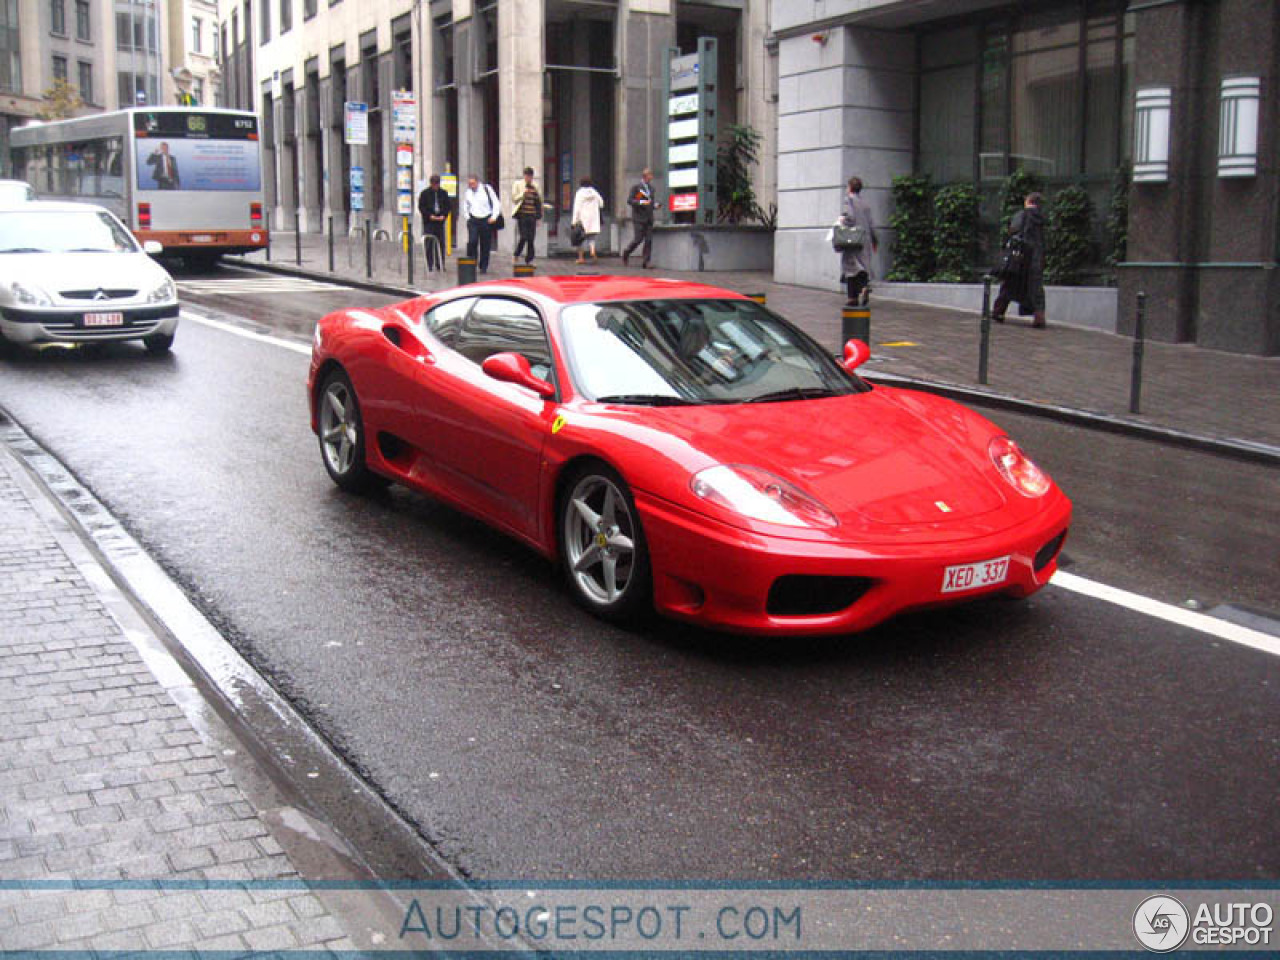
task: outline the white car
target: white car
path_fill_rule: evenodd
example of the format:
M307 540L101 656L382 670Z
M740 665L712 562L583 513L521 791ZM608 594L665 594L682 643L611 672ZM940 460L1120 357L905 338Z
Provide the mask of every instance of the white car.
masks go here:
M178 322L179 306L174 281L151 256L162 251L160 244L152 242L141 248L129 230L108 210L87 204L33 202L0 210L0 345L140 339L151 354L163 354L171 348Z

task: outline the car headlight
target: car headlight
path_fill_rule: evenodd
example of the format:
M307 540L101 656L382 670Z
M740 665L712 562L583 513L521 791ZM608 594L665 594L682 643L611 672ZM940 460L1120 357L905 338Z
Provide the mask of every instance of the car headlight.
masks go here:
M27 306L47 307L52 305L52 299L42 290L34 285L12 282L11 291L15 302L20 305Z
M176 288L171 278L166 277L162 284L153 289L147 296L147 303L163 303L168 302L176 298Z
M1031 498L1038 498L1047 493L1050 487L1049 477L1021 451L1015 442L1006 436L997 436L990 441L988 450L993 463L1003 479L1022 495Z
M747 518L786 526L831 528L839 524L833 512L816 499L788 482L761 468L743 465L718 465L701 470L691 480L691 489L696 496Z

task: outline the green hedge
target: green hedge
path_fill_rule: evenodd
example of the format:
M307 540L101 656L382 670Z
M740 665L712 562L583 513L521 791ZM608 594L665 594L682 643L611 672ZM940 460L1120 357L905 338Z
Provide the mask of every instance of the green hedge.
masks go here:
M973 277L979 222L979 199L976 189L971 184L955 184L937 191L934 203L934 225L933 248L935 267L934 280L940 282L965 282Z
M889 222L895 234L892 247L893 267L887 277L890 281L913 282L927 281L932 276L934 267L933 232L933 218L934 188L931 180L927 175L917 176L898 176L893 179L892 194L894 210Z
M1045 276L1049 283L1064 285L1079 285L1082 281L1082 276L1091 259L1092 249L1091 237L1093 213L1093 204L1084 188L1077 186L1069 186L1056 193L1051 203L1046 227Z

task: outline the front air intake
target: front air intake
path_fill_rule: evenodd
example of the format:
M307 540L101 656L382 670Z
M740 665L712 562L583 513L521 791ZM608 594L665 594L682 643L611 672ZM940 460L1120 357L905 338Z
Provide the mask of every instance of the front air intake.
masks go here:
M831 614L845 609L854 604L871 589L875 581L869 578L810 575L785 575L775 580L770 589L767 602L767 612L774 616L807 616Z
M1037 552L1033 560L1034 570L1038 573L1050 564L1058 553L1067 535L1067 530L1064 530L1043 545Z

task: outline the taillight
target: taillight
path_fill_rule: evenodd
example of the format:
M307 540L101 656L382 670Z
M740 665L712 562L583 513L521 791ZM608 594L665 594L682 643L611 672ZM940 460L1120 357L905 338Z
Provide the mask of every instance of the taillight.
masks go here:
M251 223L259 225L262 223L262 204L255 202L250 204L250 215Z
M139 202L137 206L137 211L139 228L148 230L151 226L151 210L150 203L144 202Z

